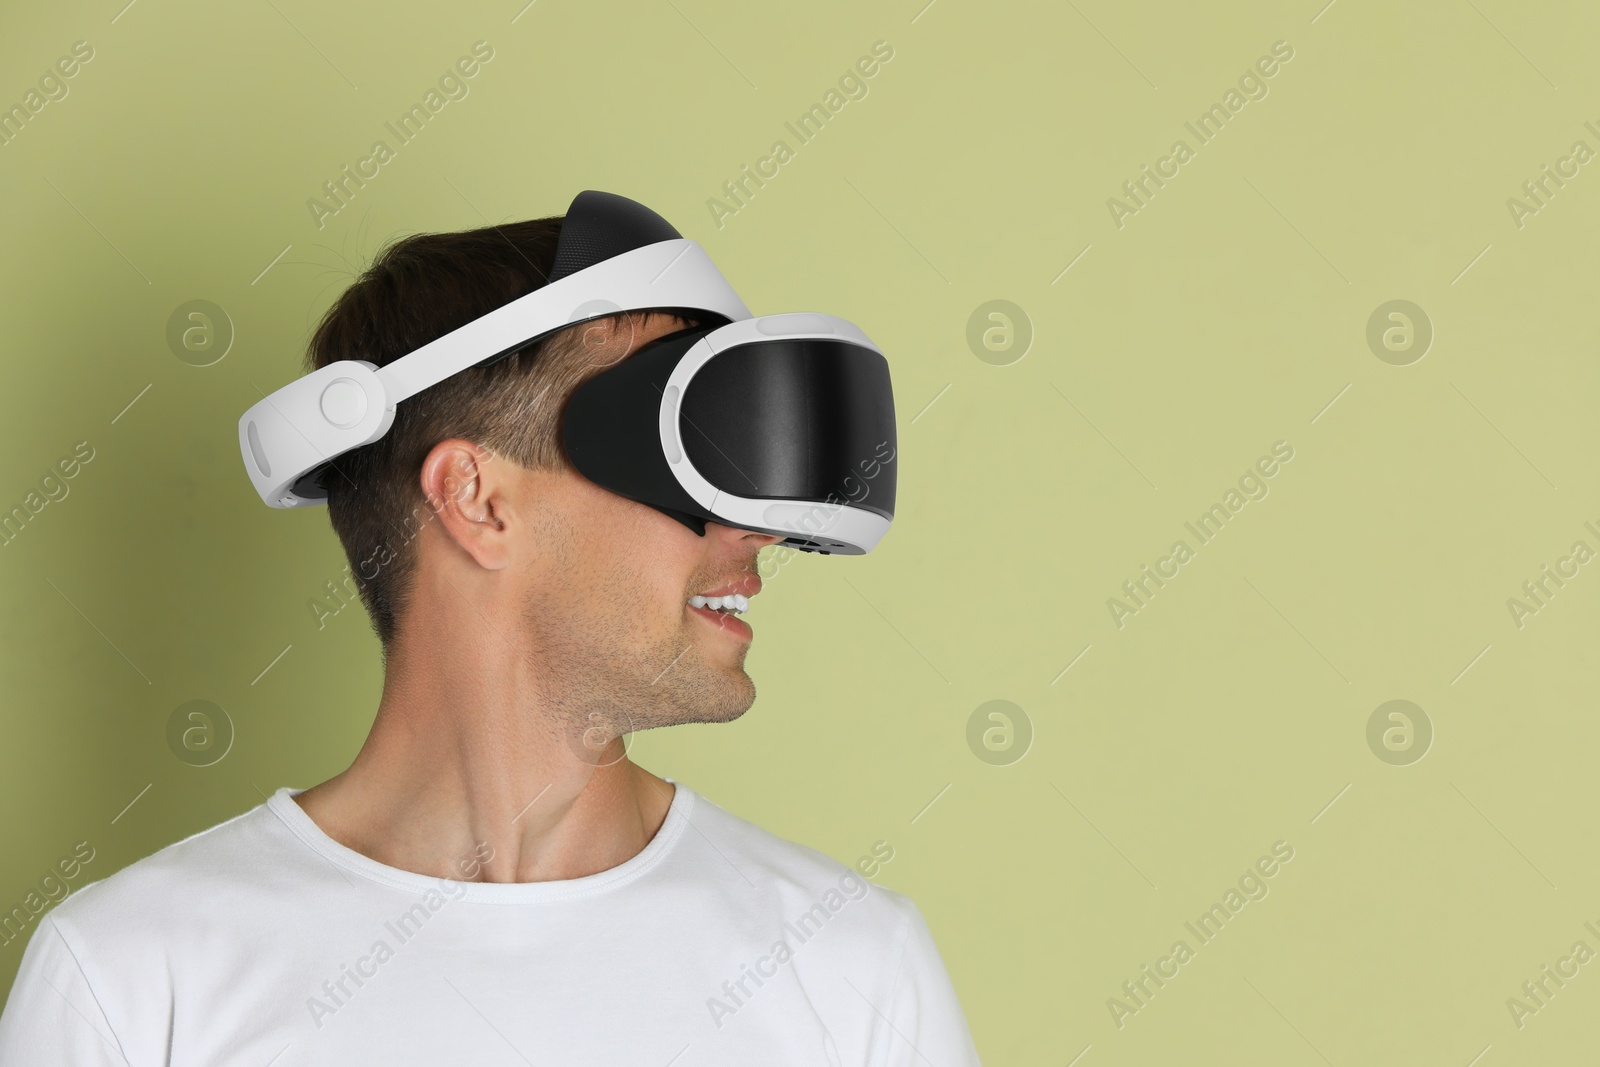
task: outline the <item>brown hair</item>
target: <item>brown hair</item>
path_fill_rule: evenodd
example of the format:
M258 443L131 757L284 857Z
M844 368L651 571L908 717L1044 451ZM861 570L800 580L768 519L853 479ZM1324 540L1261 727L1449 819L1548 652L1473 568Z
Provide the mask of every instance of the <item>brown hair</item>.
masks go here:
M568 469L560 438L560 415L575 388L603 368L584 343L584 326L571 327L485 366L472 367L398 404L393 424L383 438L338 457L319 479L328 491L328 516L348 558L350 573L385 651L390 647L413 587L416 565L413 537L434 514L419 485L421 465L438 442L458 436L529 469ZM390 242L324 314L309 343L306 362L309 371L346 358L384 365L544 285L555 258L563 217L555 216L451 233L418 233ZM644 311L610 317L638 322Z

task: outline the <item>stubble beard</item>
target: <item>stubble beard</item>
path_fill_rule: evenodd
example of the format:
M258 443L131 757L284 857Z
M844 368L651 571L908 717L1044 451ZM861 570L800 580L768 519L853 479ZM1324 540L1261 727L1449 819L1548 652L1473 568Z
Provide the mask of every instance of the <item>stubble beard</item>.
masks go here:
M739 718L754 703L755 685L743 669L747 645L730 658L714 644L727 639L716 634L695 633L703 627L685 611L680 628L672 636L640 638L638 614L626 598L590 597L554 626L548 611L530 611L527 620L529 640L545 669L545 697L553 727L574 754L594 767L614 763L626 750L613 739L642 730L691 723L722 723ZM607 614L597 613L598 604L616 605Z

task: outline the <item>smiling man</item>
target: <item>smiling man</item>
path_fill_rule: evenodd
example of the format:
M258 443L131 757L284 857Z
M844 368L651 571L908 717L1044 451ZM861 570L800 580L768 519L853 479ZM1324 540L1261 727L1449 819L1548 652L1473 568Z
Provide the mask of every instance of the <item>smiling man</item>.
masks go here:
M910 899L865 880L895 853L882 841L854 868L773 835L628 759L622 737L639 729L736 720L756 697L744 664L754 633L739 616L761 589L756 558L779 534L680 516L600 487L569 463L561 429L576 389L608 369L659 348L698 323L665 307L590 318L490 364L471 366L401 402L386 435L344 454L321 476L330 516L383 649L385 680L370 735L347 770L310 789L281 788L263 804L79 890L38 923L0 1023L0 1064L82 1065L494 1063L972 1065L979 1059L929 927ZM360 358L380 368L538 289L555 273L562 217L458 233L414 235L389 246L326 313L309 346L312 368Z

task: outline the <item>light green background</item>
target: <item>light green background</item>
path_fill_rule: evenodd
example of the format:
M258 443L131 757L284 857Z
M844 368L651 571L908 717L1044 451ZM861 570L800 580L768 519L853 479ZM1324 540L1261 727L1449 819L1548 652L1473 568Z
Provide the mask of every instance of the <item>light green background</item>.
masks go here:
M1592 962L1519 1030L1505 1002L1600 922L1593 703L1600 564L1589 564L1519 629L1505 602L1581 538L1597 550L1595 245L1600 165L1587 166L1519 229L1505 202L1600 121L1593 7L1486 0L1274 3L746 5L676 0L621 5L200 3L13 5L0 26L0 101L11 102L80 38L97 54L1 155L1 505L13 506L81 439L98 455L0 556L4 738L0 754L0 903L9 909L80 838L98 850L77 885L255 805L277 785L307 786L343 769L369 726L381 679L376 641L355 609L318 630L307 604L345 565L323 511L269 512L254 496L237 455L237 416L293 376L315 318L388 237L559 213L583 187L639 198L704 245L757 313L818 309L856 320L890 354L900 417L900 497L895 527L870 557L794 559L772 577L752 614L757 705L738 723L636 736L634 757L748 819L849 863L882 838L897 851L878 881L914 897L931 924L987 1064L1549 1064L1592 1053L1600 974ZM481 38L496 57L324 230L305 204ZM1122 229L1105 204L1280 39L1295 58ZM1295 858L1139 1012L1118 1029L1106 1004L1279 839ZM1121 630L1105 602L1176 539L1279 439L1295 458ZM879 39L895 58L735 216L717 228L705 201L757 159ZM225 760L197 770L167 750L167 715L197 697L221 704L238 730ZM238 334L226 359L197 369L167 349L168 315L197 297L225 307ZM1409 767L1382 763L1366 745L1368 715L1396 697L1417 702L1434 723L1432 751ZM1009 767L986 764L966 744L968 716L990 699L1015 701L1033 723L1032 749ZM1393 367L1367 349L1368 315L1393 298L1420 304L1436 332L1423 360ZM968 316L995 298L1023 307L1036 335L1021 361L995 367L967 348ZM0 950L8 982L22 941Z

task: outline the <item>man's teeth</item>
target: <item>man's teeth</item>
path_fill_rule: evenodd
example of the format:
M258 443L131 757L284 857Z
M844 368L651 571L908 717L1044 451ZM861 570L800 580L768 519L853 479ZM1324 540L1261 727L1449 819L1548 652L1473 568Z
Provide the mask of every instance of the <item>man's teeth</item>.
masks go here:
M742 614L749 609L749 601L747 597L737 594L726 595L728 596L716 597L695 596L690 598L688 602L690 606L699 607Z

